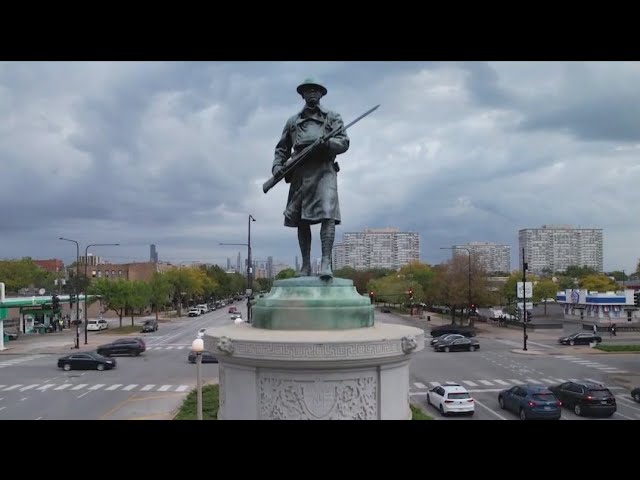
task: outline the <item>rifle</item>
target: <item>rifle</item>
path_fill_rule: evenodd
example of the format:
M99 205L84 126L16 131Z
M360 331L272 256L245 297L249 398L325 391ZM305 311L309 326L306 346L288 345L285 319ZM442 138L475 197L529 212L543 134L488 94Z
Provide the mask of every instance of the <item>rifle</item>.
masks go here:
M273 176L263 184L263 191L265 194L280 181L287 176L302 162L303 162L318 145L328 140L334 136L344 131L380 107L380 105L376 105L345 126L336 129L324 135L296 155L292 156L284 165L284 168L279 172L277 176Z

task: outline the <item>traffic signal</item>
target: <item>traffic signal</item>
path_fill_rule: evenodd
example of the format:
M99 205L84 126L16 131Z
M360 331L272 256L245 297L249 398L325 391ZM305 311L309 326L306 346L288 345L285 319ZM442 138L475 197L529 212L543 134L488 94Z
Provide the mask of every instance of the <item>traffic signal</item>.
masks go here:
M53 295L52 300L52 305L54 313L58 313L61 310L60 301L59 297L57 295Z
M414 288L410 287L408 292L409 298L410 299L412 300L413 298L413 289Z
M640 291L636 291L638 292L634 292L634 304L636 307L640 307Z
M374 292L372 291L369 292L370 301L373 305L374 301Z
M70 298L70 304L72 307L75 301L75 294L70 294L69 298Z

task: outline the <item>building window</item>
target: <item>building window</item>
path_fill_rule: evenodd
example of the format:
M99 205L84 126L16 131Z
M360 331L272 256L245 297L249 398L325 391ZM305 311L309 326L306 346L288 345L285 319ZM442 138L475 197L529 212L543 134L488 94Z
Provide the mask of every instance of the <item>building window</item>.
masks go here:
M122 276L122 270L119 270L118 272L118 276Z

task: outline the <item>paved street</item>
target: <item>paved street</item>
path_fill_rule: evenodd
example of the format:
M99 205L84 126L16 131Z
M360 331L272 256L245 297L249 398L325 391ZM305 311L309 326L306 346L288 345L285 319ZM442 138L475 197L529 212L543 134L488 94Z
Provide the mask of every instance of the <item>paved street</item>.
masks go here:
M60 354L0 354L0 419L159 419L168 418L189 391L195 387L195 366L186 361L192 342L200 328L216 326L231 322L227 307L195 318L184 317L168 323L160 323L158 332L132 335L144 337L148 350L138 357L116 356L117 366L114 370L96 371L63 371L56 366ZM207 383L218 379L218 364L203 364L203 380ZM94 349L99 343L106 343L118 337L105 333L90 333L90 345ZM60 353L66 354L72 351L67 348L59 348ZM236 306L245 313L246 307L236 302Z
M563 334L559 331L529 333L528 347L530 354L523 354L522 331L481 325L482 332L476 337L480 344L480 350L473 352L435 352L429 344L431 337L427 332L425 350L416 354L411 363L411 396L413 401L419 403L427 413L436 419L469 420L516 420L517 416L507 411L501 410L498 404L498 394L500 390L527 383L541 386L561 383L568 380L596 381L609 387L616 397L619 411L607 420L640 420L640 405L632 400L627 389L615 382L616 376L640 375L640 354L611 354L598 353L588 346L561 346L554 342ZM474 417L442 417L436 409L426 404L426 393L432 387L448 383L457 383L468 389L475 400L476 408ZM376 320L425 327L428 333L431 326L425 322L376 311ZM573 412L563 409L562 420L590 420L593 418L576 416Z

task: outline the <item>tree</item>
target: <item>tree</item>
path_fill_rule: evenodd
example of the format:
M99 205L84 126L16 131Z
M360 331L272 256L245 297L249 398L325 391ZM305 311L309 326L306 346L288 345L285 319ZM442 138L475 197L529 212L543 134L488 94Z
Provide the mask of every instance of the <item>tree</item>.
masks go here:
M54 274L44 270L34 263L30 257L25 257L19 260L6 260L0 261L0 278L5 284L6 292L18 292L20 289L32 286L38 288L44 288L51 291L53 287Z
M581 267L577 266L570 266L566 268L565 275L567 276L580 279L589 275L594 275L600 273L598 271L585 265Z
M130 309L131 317L131 325L134 326L134 317L135 311L141 311L146 308L149 304L151 296L151 288L148 282L137 280L128 282L130 287L127 304Z
M149 300L155 312L156 320L158 320L158 311L160 307L163 307L170 302L173 295L173 289L171 284L163 273L155 272L150 283L150 293Z
M98 295L102 296L102 301L108 310L112 310L119 316L119 326L122 327L122 320L125 310L129 303L131 289L130 282L122 279L115 280L115 281L104 278L98 279L89 286L89 294Z
M533 301L537 302L544 301L544 315L547 316L547 302L543 300L545 300L548 298L553 298L555 299L557 291L557 285L550 279L545 278L537 282L534 287L533 292Z
M579 287L589 291L593 291L604 292L613 290L613 291L617 290L618 286L616 282L611 280L610 278L604 275L599 274L589 275L583 278L579 282Z
M612 276L617 281L623 281L627 280L627 275L622 271L613 271L605 274L608 276Z
M290 268L288 268L281 271L277 274L275 278L278 280L282 279L286 279L295 277L296 273L294 269Z

